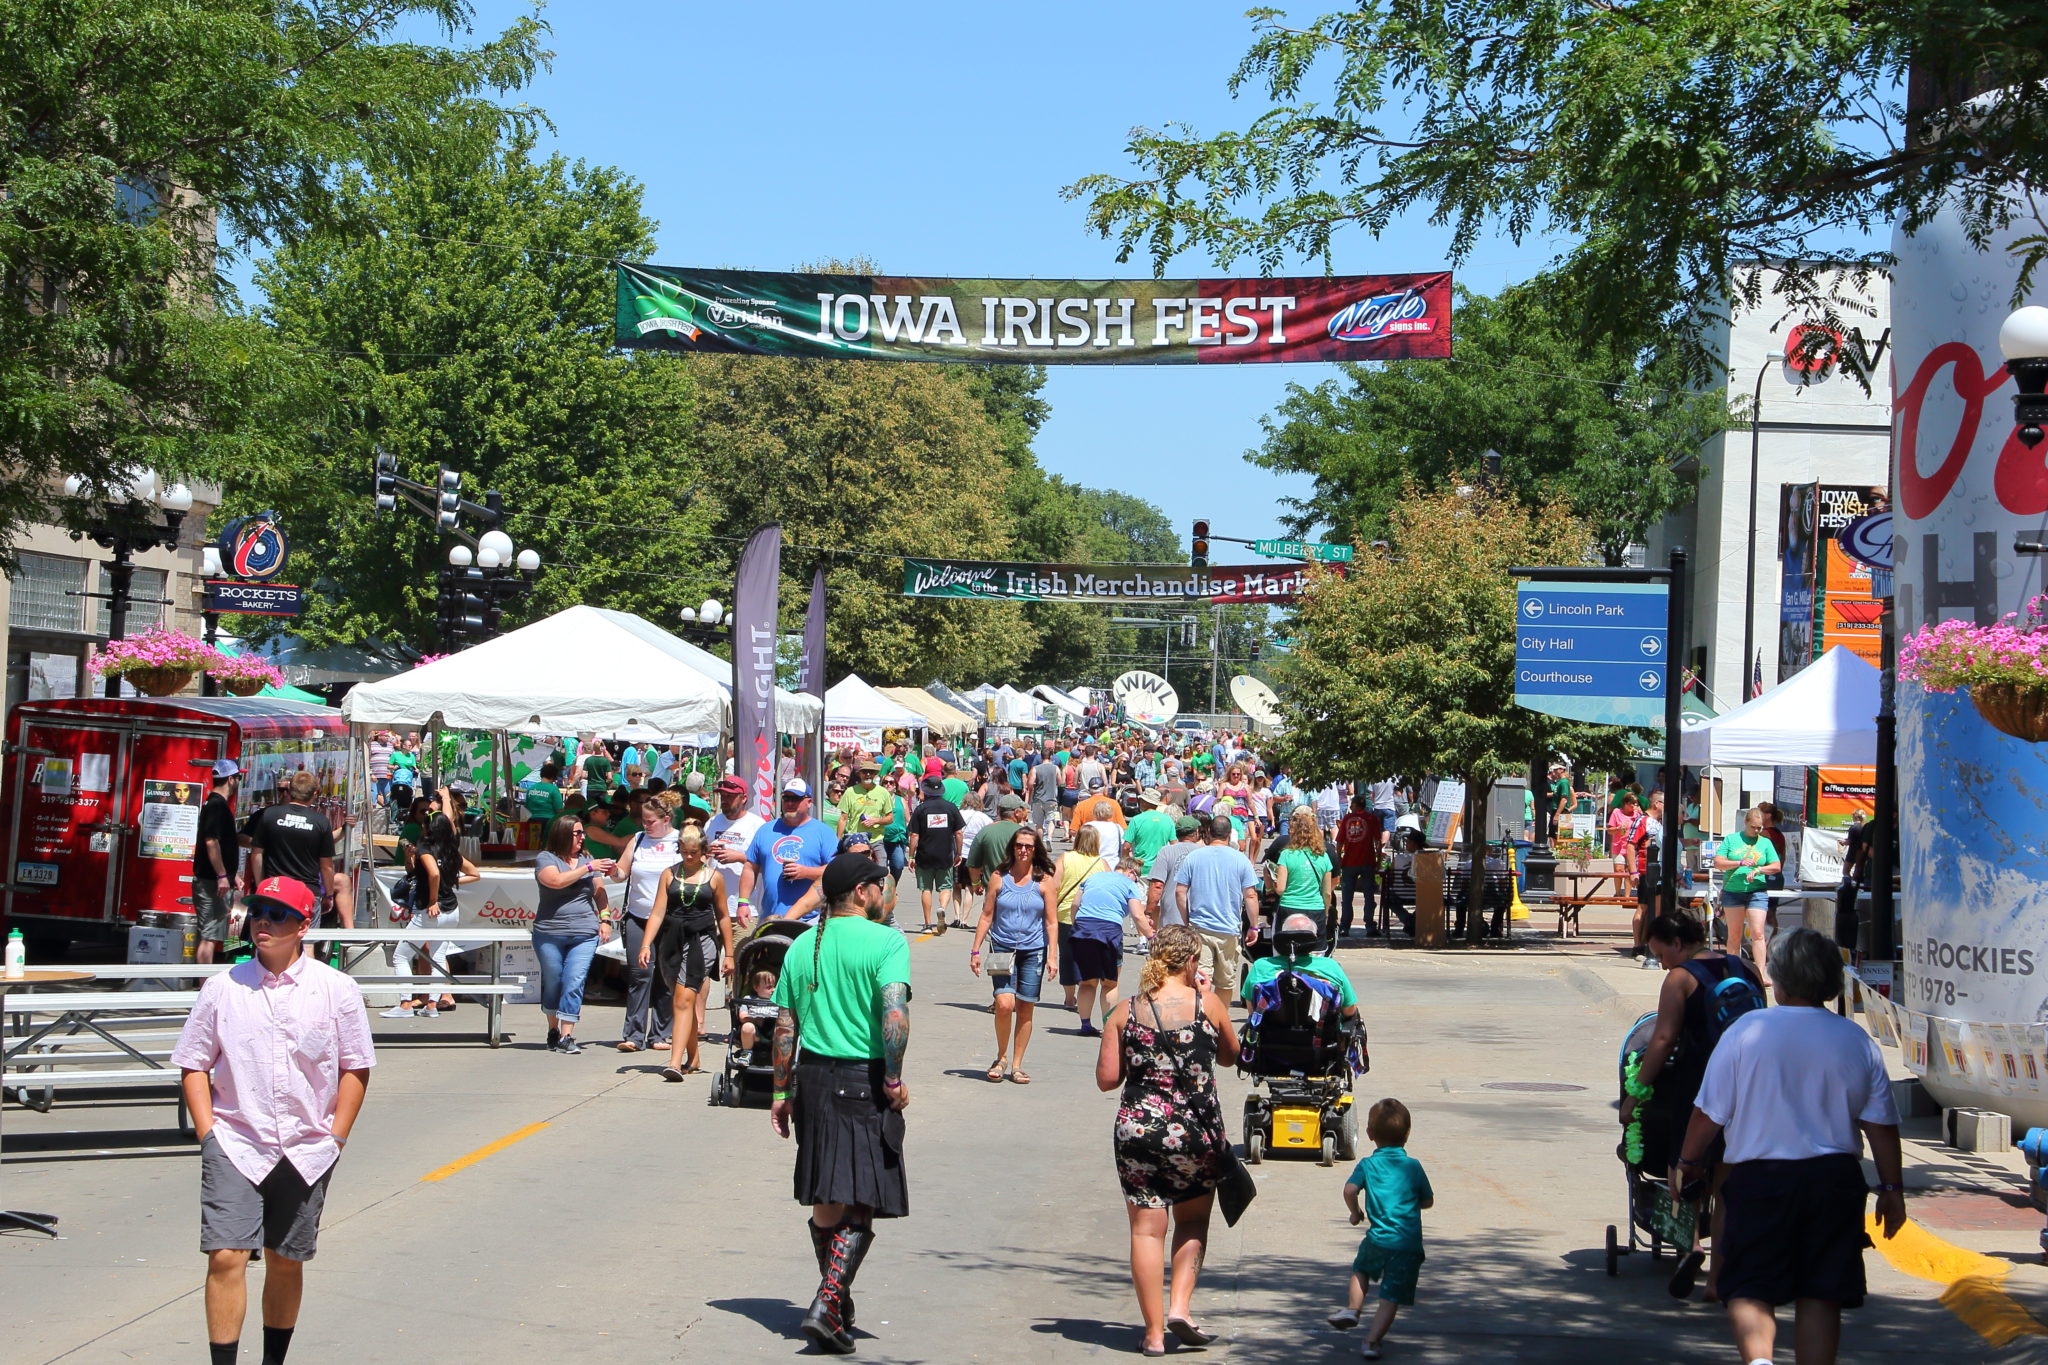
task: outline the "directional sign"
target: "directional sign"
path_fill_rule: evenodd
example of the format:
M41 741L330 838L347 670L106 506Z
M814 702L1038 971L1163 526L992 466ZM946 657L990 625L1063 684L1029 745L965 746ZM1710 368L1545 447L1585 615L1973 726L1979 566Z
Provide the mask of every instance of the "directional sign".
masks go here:
M1351 562L1354 556L1354 548L1351 544L1307 542L1299 540L1270 539L1253 541L1253 548L1257 553L1271 557L1287 557L1322 562Z
M1518 588L1515 702L1528 709L1594 723L1662 727L1668 660L1668 588L1661 584L1584 584L1531 581Z

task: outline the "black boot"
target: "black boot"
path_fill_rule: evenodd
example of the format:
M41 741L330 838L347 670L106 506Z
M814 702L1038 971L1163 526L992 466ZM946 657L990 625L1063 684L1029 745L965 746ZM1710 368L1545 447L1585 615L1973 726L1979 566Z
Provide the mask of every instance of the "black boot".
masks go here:
M831 1244L838 1228L821 1228L813 1220L807 1222L822 1283L826 1274L830 1257ZM853 1328L855 1315L854 1303L850 1293L843 1287L840 1302L840 1317L845 1328L850 1332Z
M843 1307L848 1290L873 1239L873 1232L867 1227L843 1224L831 1230L825 1267L818 1292L801 1325L803 1331L822 1351L834 1354L850 1354L856 1348L843 1316Z

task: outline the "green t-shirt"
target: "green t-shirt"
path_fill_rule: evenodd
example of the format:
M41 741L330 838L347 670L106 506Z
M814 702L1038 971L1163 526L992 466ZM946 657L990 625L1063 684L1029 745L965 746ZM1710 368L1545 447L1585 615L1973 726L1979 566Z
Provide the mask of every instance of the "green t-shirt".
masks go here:
M543 781L535 783L524 791L523 801L529 817L535 820L550 821L562 814L564 807L564 800L560 789L553 783Z
M1422 1167L1402 1147L1380 1146L1369 1156L1358 1162L1346 1183L1361 1190L1370 1223L1365 1240L1379 1247L1420 1253L1423 1248L1420 1205L1433 1199L1433 1191Z
M887 776L894 772L898 760L892 756L884 755L878 758L878 767L882 776Z
M969 868L994 874L1007 865L1009 841L1022 826L1019 821L1005 819L991 822L976 835L966 858Z
M800 1044L805 1053L849 1060L878 1059L883 1056L878 1000L880 986L910 982L909 945L901 930L857 915L832 916L794 939L786 953L774 996L775 1004L796 1014ZM813 954L818 957L814 977Z
M1148 875L1159 850L1178 838L1173 818L1156 809L1150 809L1141 813L1130 821L1126 830L1126 838L1144 873Z
M819 818L830 829L836 833L839 825L839 807L826 798L820 798L818 802Z
M902 798L892 793L890 797L891 803L891 819L883 835L884 843L907 843L907 811L906 804Z
M394 779L402 778L410 783L418 768L418 754L414 751L394 750L389 759Z
M595 754L585 758L582 762L582 768L585 775L587 784L594 784L601 790L607 786L613 769L612 761L607 755Z
M858 785L848 789L843 796L838 807L848 833L857 830L874 838L882 838L884 829L895 817L895 798L889 790L878 784L864 793Z
M1197 751L1189 761L1196 772L1205 772L1214 767L1214 757L1206 751Z
M1357 1001L1355 990L1340 965L1330 957L1318 954L1313 956L1294 970L1326 980L1338 989L1340 1007L1356 1006ZM1241 990L1241 999L1249 1001L1253 990L1256 986L1275 978L1286 964L1277 956L1269 956L1253 963L1246 975Z
M943 780L944 798L957 807L961 806L969 792L968 783L962 779L949 777Z
M1743 866L1726 871L1723 876L1722 891L1733 894L1746 894L1765 889L1766 875L1752 869L1762 867L1778 859L1777 849L1767 836L1759 834L1753 841L1744 833L1732 833L1722 840L1717 849L1717 856L1739 861Z
M1311 911L1321 913L1325 907L1322 889L1322 878L1330 872L1332 864L1328 856L1315 854L1311 849L1289 847L1281 853L1278 864L1287 869L1287 884L1278 901L1281 910Z

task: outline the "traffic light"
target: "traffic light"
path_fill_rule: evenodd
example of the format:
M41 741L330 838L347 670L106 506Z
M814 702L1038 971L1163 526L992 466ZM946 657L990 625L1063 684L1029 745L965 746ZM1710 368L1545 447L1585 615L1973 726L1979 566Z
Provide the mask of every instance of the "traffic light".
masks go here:
M454 530L459 523L461 504L461 472L444 466L440 470L438 485L438 524L442 530Z
M375 456L373 486L375 510L380 514L396 510L396 458L387 452L379 450Z
M1250 643L1250 658L1254 663L1259 660L1261 652L1261 641L1255 638Z
M1195 568L1208 568L1210 549L1209 542L1210 524L1206 519L1198 519L1193 522L1191 545L1191 565Z

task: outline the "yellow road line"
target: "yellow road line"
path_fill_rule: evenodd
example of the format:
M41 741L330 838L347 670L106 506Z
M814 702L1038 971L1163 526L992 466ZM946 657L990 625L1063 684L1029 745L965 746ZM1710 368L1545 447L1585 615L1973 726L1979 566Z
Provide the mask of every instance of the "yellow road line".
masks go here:
M1999 1286L2011 1269L2011 1264L1953 1244L1908 1219L1895 1238L1885 1238L1876 1217L1870 1216L1866 1225L1874 1245L1892 1267L1899 1272L1946 1286L1939 1301L1993 1346L2003 1347L2022 1336L2048 1336L2048 1327Z
M545 1122L536 1122L519 1129L421 1177L425 1182L439 1182L537 1133L549 1125Z

